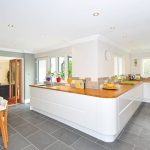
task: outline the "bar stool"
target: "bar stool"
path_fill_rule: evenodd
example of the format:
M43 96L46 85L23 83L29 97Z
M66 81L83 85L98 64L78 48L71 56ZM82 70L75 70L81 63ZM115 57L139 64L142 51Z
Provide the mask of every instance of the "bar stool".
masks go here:
M7 122L8 108L8 101L3 99L3 98L0 97L0 127L2 135L2 139L4 147L5 148L9 147L8 146L8 135L7 126Z

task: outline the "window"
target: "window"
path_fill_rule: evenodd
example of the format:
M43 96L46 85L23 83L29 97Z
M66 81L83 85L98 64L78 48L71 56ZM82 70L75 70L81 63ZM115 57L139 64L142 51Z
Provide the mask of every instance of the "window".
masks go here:
M146 58L148 59L143 59L143 74L145 77L149 77L150 75L150 59Z
M50 68L52 73L56 72L57 71L56 64L56 59L57 61L56 57L52 57L50 60Z
M64 81L65 77L65 58L63 57L58 57L58 72L61 73L61 77Z
M45 81L47 69L47 60L46 59L42 59L38 61L38 81L39 83L43 83Z
M118 56L115 56L114 59L114 74L117 75L122 75L123 73L123 58Z
M72 57L70 56L68 56L68 76L72 76Z
M37 70L37 77L36 79L37 83L43 83L46 79L46 75L48 70L49 71L50 69L51 73L55 73L57 73L55 74L61 76L62 80L65 80L65 77L67 77L67 75L72 75L72 57L70 56L59 56L61 57L55 56L57 57L49 57L49 59L47 58L43 58L37 59L37 66L36 64ZM58 76L53 76L52 79L52 81L55 81L55 78ZM68 67L67 65L68 63Z
M60 72L64 72L65 70L65 58L63 57L58 57L58 71Z

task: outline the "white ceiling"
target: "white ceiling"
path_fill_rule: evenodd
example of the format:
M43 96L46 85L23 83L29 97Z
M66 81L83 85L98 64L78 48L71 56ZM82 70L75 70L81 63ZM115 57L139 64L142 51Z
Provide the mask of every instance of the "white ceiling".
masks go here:
M150 50L150 0L0 0L0 48L5 50L10 49L14 49L20 51L27 51L37 53L35 52L41 51L50 50L58 46L69 43L71 41L81 38L97 34L100 34L111 40L122 47L131 50ZM96 17L92 16L91 14L95 10L100 10L100 15ZM13 27L8 27L9 24L15 26ZM116 29L109 29L114 28Z

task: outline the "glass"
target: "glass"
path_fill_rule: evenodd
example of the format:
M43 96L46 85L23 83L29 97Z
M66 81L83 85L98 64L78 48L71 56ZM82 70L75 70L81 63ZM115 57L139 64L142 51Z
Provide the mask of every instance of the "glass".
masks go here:
M43 83L44 82L46 77L46 73L47 69L46 70L47 66L47 60L39 60L38 70L38 74L39 80L38 78L39 83Z
M72 57L70 56L68 56L68 77L71 77L72 75Z
M115 56L114 59L114 75L122 75L123 73L123 58L121 57Z
M51 73L52 73L56 72L56 58L54 57L51 58L51 64L50 62L51 66L50 69L51 67Z
M64 81L65 77L65 58L63 57L58 57L58 72L61 73L61 77Z
M143 59L143 73L145 77L149 77L150 75L150 59Z
M58 70L59 72L63 72L65 69L65 65L64 61L65 63L65 58L63 57L59 57L58 60L58 65L59 63Z

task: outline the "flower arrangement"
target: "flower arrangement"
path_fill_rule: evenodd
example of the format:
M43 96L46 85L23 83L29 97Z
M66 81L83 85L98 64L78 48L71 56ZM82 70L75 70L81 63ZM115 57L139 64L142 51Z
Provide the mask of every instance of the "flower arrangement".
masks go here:
M47 72L46 77L46 81L51 81L53 76L54 76L54 73L51 73L51 72L50 68Z
M57 82L61 82L61 78L62 79L64 80L65 76L64 71L60 72L56 72L55 74L56 80Z

